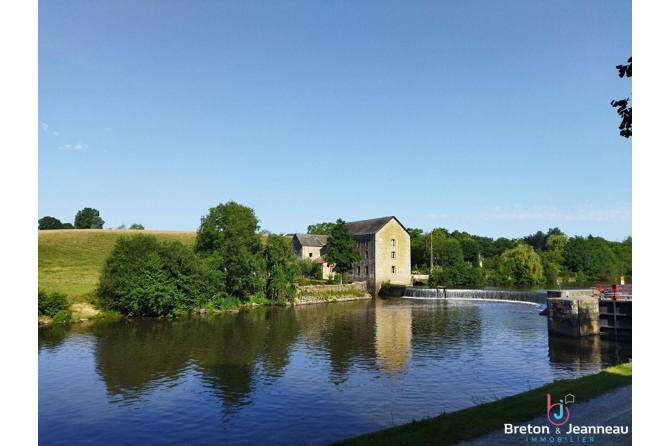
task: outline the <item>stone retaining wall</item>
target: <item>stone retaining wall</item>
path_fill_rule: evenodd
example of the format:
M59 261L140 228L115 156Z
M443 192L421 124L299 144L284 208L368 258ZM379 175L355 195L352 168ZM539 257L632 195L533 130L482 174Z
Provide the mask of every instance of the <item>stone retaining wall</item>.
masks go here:
M367 292L367 287L365 282L355 282L355 283L339 285L319 285L301 286L297 288L297 295L292 305L298 305L345 301L368 299L372 298L371 294ZM351 292L350 296L347 292Z
M589 336L599 334L600 329L599 324L599 307L597 298L570 296L571 297L554 298L550 297L547 299L548 317L548 328L550 334L556 334L573 337Z

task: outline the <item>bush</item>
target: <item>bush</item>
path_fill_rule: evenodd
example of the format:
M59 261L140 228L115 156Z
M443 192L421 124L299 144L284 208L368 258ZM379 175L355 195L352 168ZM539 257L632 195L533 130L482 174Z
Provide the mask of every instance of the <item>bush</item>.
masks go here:
M207 301L209 297L216 294L218 278L190 248L177 241L159 243L155 236L138 234L132 237L120 237L103 267L98 288L100 304L104 309L117 311L127 315L166 316L185 313L195 308L201 308Z
M53 323L69 323L74 322L74 318L72 316L71 312L68 310L61 310L56 313L53 317Z
M222 293L220 293L211 299L210 304L214 307L218 309L225 310L236 308L240 303L238 298L234 296L226 296Z
M69 307L69 303L65 294L55 291L49 294L42 290L38 290L38 311L40 315L45 315L53 317L61 310L67 310Z

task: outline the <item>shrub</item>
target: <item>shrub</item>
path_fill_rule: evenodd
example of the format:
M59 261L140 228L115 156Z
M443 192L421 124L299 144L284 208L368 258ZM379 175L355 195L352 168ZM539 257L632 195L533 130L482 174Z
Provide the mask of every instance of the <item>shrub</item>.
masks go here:
M43 290L38 290L38 310L40 315L45 315L53 317L61 310L67 310L69 307L69 303L65 294L55 291L51 293L47 293Z
M120 237L106 261L101 274L98 289L100 304L104 309L117 311L127 315L168 316L184 313L204 305L210 296L215 294L217 287L217 277L202 260L197 257L190 248L177 241L159 243L155 236L138 234L132 237Z
M238 298L234 296L226 296L222 293L218 293L217 295L212 298L210 302L212 306L218 309L225 310L232 309L240 305L240 303Z
M53 323L67 323L74 322L74 318L72 316L71 312L68 310L61 310L56 313L53 317Z

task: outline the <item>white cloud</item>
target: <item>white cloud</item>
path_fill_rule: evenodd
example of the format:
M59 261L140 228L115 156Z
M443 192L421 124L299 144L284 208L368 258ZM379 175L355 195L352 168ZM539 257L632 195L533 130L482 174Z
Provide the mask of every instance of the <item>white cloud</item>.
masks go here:
M39 123L41 128L43 129L41 130L47 130L49 126L49 125L43 122L41 122Z
M53 132L53 136L60 136L60 133L54 130Z
M80 150L84 150L88 148L89 147L85 145L80 142L74 146L75 149Z
M71 145L69 144L65 144L59 148L62 150L69 150L71 149Z

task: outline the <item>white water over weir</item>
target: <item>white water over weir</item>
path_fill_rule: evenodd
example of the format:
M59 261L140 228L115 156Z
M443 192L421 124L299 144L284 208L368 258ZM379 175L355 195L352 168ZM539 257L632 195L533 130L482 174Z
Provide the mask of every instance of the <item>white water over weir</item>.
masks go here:
M428 299L477 300L488 300L514 302L537 304L547 304L547 292L540 292L518 291L510 290L474 290L452 289L436 289L414 288L406 288L403 297L410 298Z

